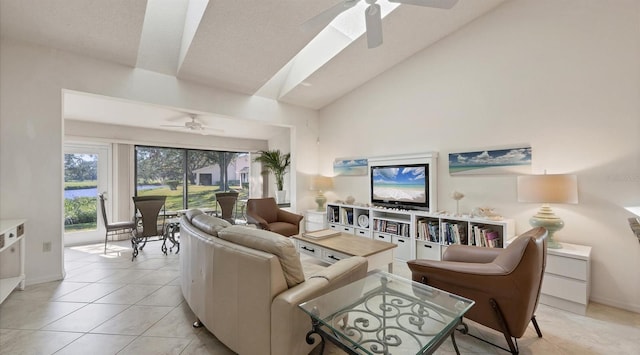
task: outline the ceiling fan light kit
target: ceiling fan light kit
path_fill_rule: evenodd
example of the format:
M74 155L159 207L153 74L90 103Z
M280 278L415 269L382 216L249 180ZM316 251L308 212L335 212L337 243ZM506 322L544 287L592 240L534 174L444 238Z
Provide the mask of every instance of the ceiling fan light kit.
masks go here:
M382 13L380 5L376 3L378 0L365 0L369 5L365 11L365 22L368 48L375 48L382 44L383 40L382 29ZM305 29L309 30L331 22L336 17L345 11L355 6L361 0L345 0L324 11L305 22L302 26ZM388 2L418 6L445 9L451 9L459 0L387 0Z
M196 114L189 114L188 117L192 120L186 122L182 125L161 125L162 127L179 128L183 128L190 131L199 131L203 134L207 134L206 131L214 131L221 134L225 132L220 129L211 128L206 126L202 123L196 120L197 116Z

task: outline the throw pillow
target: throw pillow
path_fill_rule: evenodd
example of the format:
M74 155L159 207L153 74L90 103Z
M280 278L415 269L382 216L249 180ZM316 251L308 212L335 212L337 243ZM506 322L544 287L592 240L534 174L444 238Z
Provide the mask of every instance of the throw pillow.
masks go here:
M288 287L292 287L304 281L305 278L300 260L300 255L291 239L269 231L238 226L232 226L219 232L218 237L225 240L241 245L273 254L277 256L283 270Z

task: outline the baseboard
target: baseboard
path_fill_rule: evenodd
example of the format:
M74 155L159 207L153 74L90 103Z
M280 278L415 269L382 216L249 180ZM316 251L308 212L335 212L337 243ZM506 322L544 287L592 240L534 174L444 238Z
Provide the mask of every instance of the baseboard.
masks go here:
M606 298L597 297L591 296L590 301L617 308L624 310L630 311L636 313L640 313L640 304L629 304Z
M25 280L26 286L30 286L48 282L59 281L63 280L65 275L61 274L57 274L55 275L47 275L36 278L28 278Z

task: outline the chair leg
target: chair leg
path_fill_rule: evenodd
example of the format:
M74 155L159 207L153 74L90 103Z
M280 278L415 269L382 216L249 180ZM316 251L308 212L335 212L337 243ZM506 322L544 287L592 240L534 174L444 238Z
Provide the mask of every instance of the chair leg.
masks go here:
M492 308L493 309L501 328L506 341L508 343L511 354L518 354L519 350L517 344L514 344L513 338L508 328L504 317L497 303L494 299L490 299L489 301Z
M105 235L105 241L104 250L104 254L106 254L107 248L108 236L108 232L106 232Z
M541 338L543 337L541 331L539 327L536 319L534 314L531 320L533 324L537 334L539 338Z

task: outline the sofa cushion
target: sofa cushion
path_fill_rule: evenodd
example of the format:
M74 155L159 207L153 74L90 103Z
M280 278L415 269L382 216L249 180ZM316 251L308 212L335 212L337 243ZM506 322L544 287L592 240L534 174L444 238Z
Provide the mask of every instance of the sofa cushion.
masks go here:
M233 225L227 221L220 218L214 217L203 213L193 217L191 221L194 226L204 232L213 236L218 236L219 232L224 229Z
M193 218L199 215L200 215L204 214L202 210L198 209L191 209L187 211L186 210L185 215L186 217L189 222L192 222Z
M281 264L288 287L292 287L304 281L305 279L300 259L300 255L296 249L292 240L281 235L269 231L238 226L231 226L219 232L218 237L236 244L270 253L277 256Z

